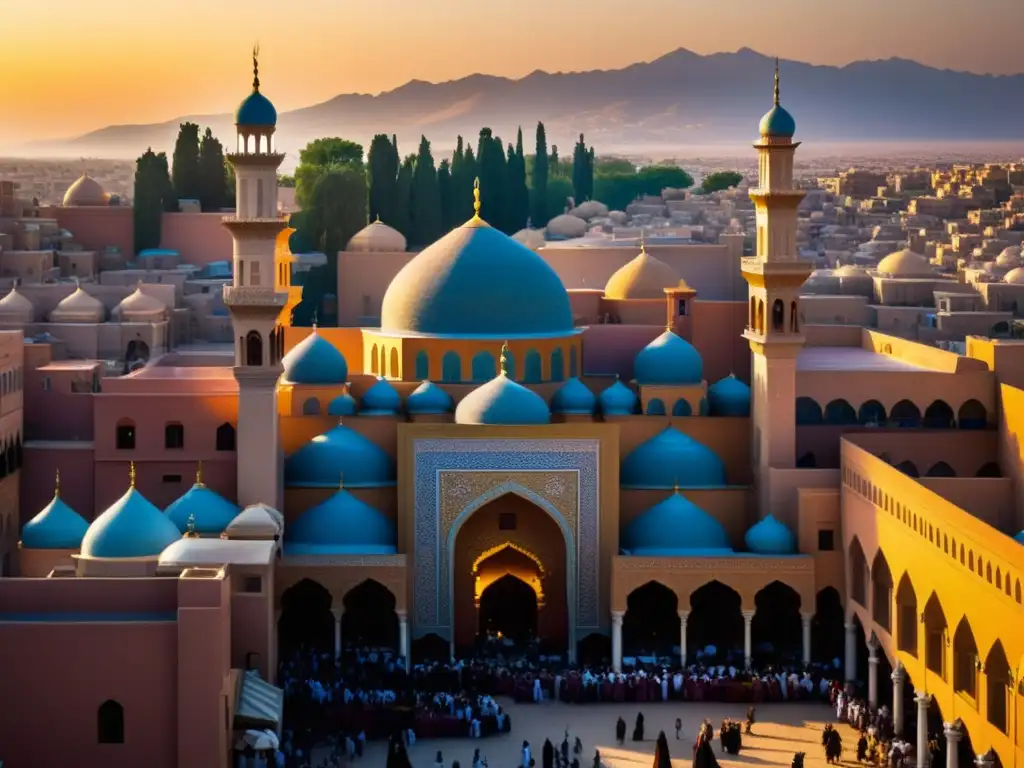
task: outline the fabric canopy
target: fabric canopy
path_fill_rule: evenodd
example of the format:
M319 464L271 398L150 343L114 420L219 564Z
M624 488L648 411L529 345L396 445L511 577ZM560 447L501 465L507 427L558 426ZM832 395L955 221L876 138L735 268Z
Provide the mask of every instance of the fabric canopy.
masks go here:
M283 711L284 694L283 690L261 679L256 671L250 670L241 676L236 697L235 718L235 729L269 729L279 732Z

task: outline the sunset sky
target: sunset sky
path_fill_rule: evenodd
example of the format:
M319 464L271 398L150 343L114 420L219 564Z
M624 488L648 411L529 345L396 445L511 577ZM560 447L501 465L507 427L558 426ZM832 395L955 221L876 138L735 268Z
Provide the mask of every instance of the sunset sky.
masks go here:
M699 0L375 0L11 0L0 25L0 147L35 139L72 136L110 124L159 122L185 115L231 112L250 84L249 48L260 40L263 88L281 111L307 106L345 92L380 92L415 78L432 81L453 79L475 72L518 77L537 69L555 71L617 68L683 47L702 54L746 47L785 58L825 64L898 56L939 67L1005 74L1024 72L1024 49L1018 38L1024 23L1024 0L869 0L832 4L815 0L730 0L724 3Z

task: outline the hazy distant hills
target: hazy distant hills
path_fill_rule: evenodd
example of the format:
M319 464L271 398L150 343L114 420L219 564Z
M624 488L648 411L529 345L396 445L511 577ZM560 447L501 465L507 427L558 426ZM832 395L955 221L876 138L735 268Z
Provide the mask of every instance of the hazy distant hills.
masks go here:
M554 74L538 71L518 80L476 74L443 84L414 81L379 95L343 94L316 105L280 114L278 128L281 149L292 153L317 136L340 135L366 144L375 132L397 133L402 152L413 152L422 132L438 147L451 148L458 134L475 137L481 126L488 125L507 142L515 140L516 127L522 124L527 148L532 149L534 124L542 119L553 142L570 152L572 139L581 131L599 150L671 146L684 155L688 144L743 144L755 137L759 118L772 104L773 60L749 49L703 56L681 49L648 63L640 63L618 70ZM798 139L823 142L918 141L1000 141L1024 139L1024 75L988 76L934 69L908 60L860 61L841 67L782 62L782 101L798 120ZM171 151L180 121L190 120L209 127L230 147L233 140L232 114L184 117L158 124L110 126L70 140L38 143L25 148L31 153L80 156L135 157L148 146ZM246 94L240 82L239 100Z

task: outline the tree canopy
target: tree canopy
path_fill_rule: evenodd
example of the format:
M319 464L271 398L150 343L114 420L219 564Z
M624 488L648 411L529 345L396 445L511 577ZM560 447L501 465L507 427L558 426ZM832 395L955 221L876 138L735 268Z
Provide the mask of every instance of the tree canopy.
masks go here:
M162 215L165 211L177 210L177 200L169 171L166 153L154 153L151 148L137 159L133 196L134 248L136 253L149 248L160 247Z
M202 200L202 185L200 165L200 141L199 126L191 121L180 124L173 154L173 160L171 169L173 186L175 194L178 199Z
M710 174L703 179L701 187L705 192L713 192L728 189L736 186L742 182L743 178L743 174L733 171L721 171Z
M354 142L337 137L327 137L316 139L308 143L299 153L299 165L324 167L332 165L356 165L362 168L364 155L362 145Z

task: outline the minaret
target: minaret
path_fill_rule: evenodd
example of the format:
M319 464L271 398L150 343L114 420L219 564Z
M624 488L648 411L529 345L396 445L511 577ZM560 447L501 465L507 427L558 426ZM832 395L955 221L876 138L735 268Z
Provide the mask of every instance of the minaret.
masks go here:
M235 340L234 375L239 387L237 434L237 500L242 507L261 502L280 509L282 467L279 439L276 385L282 370L284 313L290 302L290 255L278 243L288 235L286 219L279 215L277 200L277 171L285 156L275 150L276 109L259 90L258 47L253 49L253 90L236 111L237 150L227 155L236 177L236 212L222 221L233 237L233 284L224 288L224 302L231 313Z
M795 439L796 363L804 342L800 318L800 288L812 271L811 263L799 259L796 246L798 205L805 196L793 183L794 154L800 143L792 141L796 128L794 119L780 104L779 66L776 59L774 106L760 121L760 138L754 145L759 157L759 183L749 194L756 208L756 256L742 259L742 274L748 284L749 308L745 334L752 352L752 454L758 490L760 515L784 512L770 507L772 469L792 469L795 465L796 443Z

